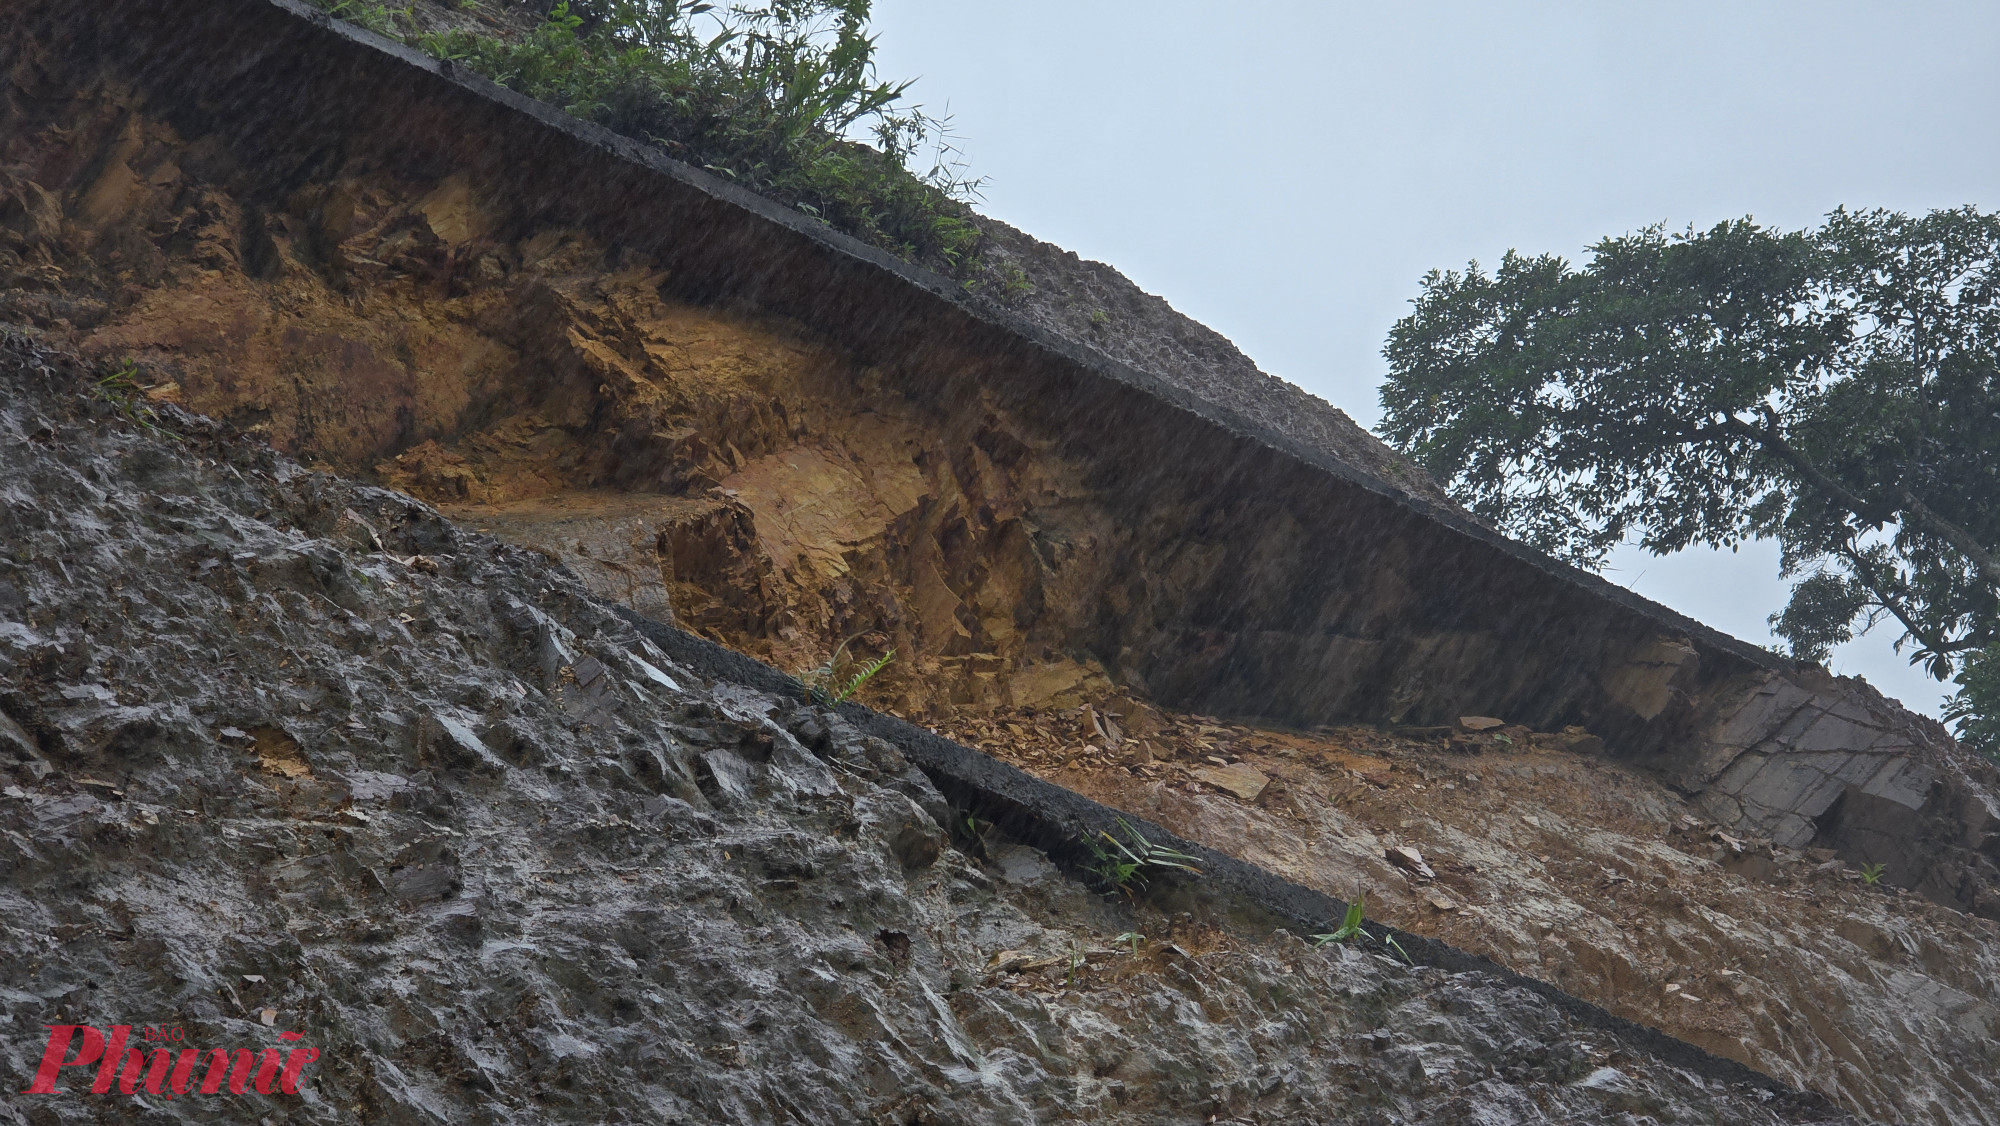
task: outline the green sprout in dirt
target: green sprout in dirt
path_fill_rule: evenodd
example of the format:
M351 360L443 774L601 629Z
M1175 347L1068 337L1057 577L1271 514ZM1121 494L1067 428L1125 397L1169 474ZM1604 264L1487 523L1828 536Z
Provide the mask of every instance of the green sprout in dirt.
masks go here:
M1886 870L1886 865L1881 863L1869 863L1861 866L1860 871L1861 878L1868 886L1875 886L1880 882Z
M1393 951L1407 963L1413 966L1415 961L1392 935L1386 931L1379 935L1372 934L1364 929L1363 924L1365 916L1365 892L1361 892L1348 907L1341 925L1332 932L1311 936L1313 943L1319 947L1358 940L1366 942L1376 942Z
M1137 932L1128 931L1117 935L1112 939L1113 945L1128 945L1132 956L1137 957L1141 945L1145 940L1145 936Z
M1117 833L1103 829L1082 840L1093 856L1091 871L1107 884L1129 895L1146 886L1148 875L1170 870L1200 874L1193 856L1152 842L1139 830L1121 817L1116 820Z
M1341 926L1332 932L1312 936L1312 940L1317 947L1346 942L1357 938L1367 941L1373 938L1362 926L1365 916L1365 892L1359 894L1348 907Z
M156 423L157 414L146 397L147 388L139 382L139 370L136 362L128 359L95 381L92 386L92 395L110 405L127 421L156 434L169 434Z
M964 846L962 850L971 855L983 858L991 858L987 837L988 832L995 828L995 824L978 816L975 812L967 811L957 818L954 825L954 837L962 841Z
M801 675L810 699L820 706L832 707L847 701L893 661L896 651L892 648L873 661L861 665L847 657L848 646L856 638L850 637L842 642L824 664Z
M1010 301L1035 291L1035 286L1025 271L1017 264L1008 262L996 265L988 261L980 276L967 277L960 284L966 292L974 294L995 293L1004 300Z

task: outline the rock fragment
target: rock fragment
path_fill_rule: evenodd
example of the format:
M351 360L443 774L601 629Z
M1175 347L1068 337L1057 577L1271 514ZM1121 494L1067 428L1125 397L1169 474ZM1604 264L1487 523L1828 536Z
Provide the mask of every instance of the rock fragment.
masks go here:
M1219 790L1229 793L1247 802L1254 802L1264 791L1272 779L1252 766L1241 762L1218 767L1198 767L1193 773L1196 779Z
M1393 864L1426 879L1435 879L1435 872L1425 860L1422 854L1416 847L1407 845L1395 845L1384 849L1384 858Z

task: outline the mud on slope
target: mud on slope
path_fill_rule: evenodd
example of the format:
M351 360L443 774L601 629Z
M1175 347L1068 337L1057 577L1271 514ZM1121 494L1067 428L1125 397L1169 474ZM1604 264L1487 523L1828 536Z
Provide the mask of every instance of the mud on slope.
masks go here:
M961 697L987 692L993 670L1066 639L1091 608L1042 597L1039 556L1066 560L1103 530L1085 526L1033 536L1020 520L1028 496L1047 503L1079 489L1076 470L1031 451L1003 420L960 411L954 428L884 385L884 377L769 316L686 304L661 295L665 275L574 230L543 229L506 241L464 177L419 184L377 171L301 186L279 211L267 211L222 189L236 173L228 158L144 116L113 86L72 104L38 129L17 118L10 133L12 239L2 303L42 324L70 331L90 355L137 362L159 398L228 420L299 455L382 480L444 505L479 506L479 519L572 560L599 590L793 668L817 662L839 639L862 630L904 654L902 673L950 682ZM40 188L40 182L88 184L66 201ZM1102 564L1073 570L1078 589L1101 581Z
M890 747L800 703L697 677L652 648L560 567L454 526L407 497L306 470L225 429L177 412L135 426L132 406L86 395L91 375L0 336L0 858L8 1070L31 1074L49 1023L176 1025L196 1044L263 1044L292 1029L321 1051L299 1095L197 1095L129 1094L6 1095L0 1110L16 1122L206 1121L212 1099L268 1122L1198 1122L1613 1121L1770 1123L1832 1120L1812 1102L1702 1082L1567 1022L1532 994L1280 935L1265 941L1087 894L1035 853L994 841L983 863L949 847L937 792ZM820 757L790 734L810 723ZM1144 930L1137 954L1111 940Z
M874 369L777 317L674 299L668 277L648 260L566 227L509 230L465 175L418 182L364 164L303 185L268 205L229 187L248 175L227 153L143 114L139 100L113 83L15 115L8 135L13 227L0 305L68 335L91 357L135 363L155 398L228 420L302 457L376 478L570 562L595 590L789 668L811 667L849 636L868 652L897 651L883 701L911 714L1023 704L1082 683L1108 684L1098 653L1151 660L1145 637L1180 604L1234 599L1243 558L1284 559L1300 528L1281 522L1259 543L1189 542L1128 518L1084 450L1062 450L1050 434L990 403L927 396L924 374Z
M711 279L675 276L652 256L542 215L548 208L505 196L490 170L457 169L395 147L462 130L437 107L413 107L398 120L418 135L377 152L352 139L285 156L285 169L252 163L244 137L188 131L217 124L199 105L172 107L178 126L77 42L23 35L15 42L5 125L5 306L43 326L64 325L90 355L138 362L163 396L259 430L282 448L408 489L437 503L514 504L513 534L575 560L587 578L785 666L811 665L852 634L903 655L897 673L926 690L906 706L1015 703L1014 674L1157 679L1283 708L1338 707L1315 663L1347 667L1359 696L1442 660L1483 675L1482 640L1455 638L1441 621L1420 641L1383 645L1380 623L1406 611L1411 591L1382 574L1326 574L1304 562L1296 543L1422 519L1409 513L1335 511L1259 486L1259 464L1237 464L1240 488L1143 463L1176 434L1132 417L1129 401L1064 404L1024 393L1000 359L907 349L890 365L749 307L690 301ZM1379 445L1268 379L1224 343L1107 272L998 231L995 251L1017 254L1046 280L1045 302L1115 301L1144 332L1085 345L1135 363L1200 401L1218 396L1252 422L1320 427L1290 438L1343 459ZM572 494L608 489L663 499L598 537L529 530ZM1284 635L1295 604L1340 637L1327 654L1301 654L1321 641ZM1246 613L1271 622L1214 636L1217 621ZM1241 574L1258 568L1265 590L1246 608ZM1446 707L1421 691L1391 709ZM1075 411L1096 411L1097 435L1074 429ZM979 362L1002 364L988 383Z
M1509 727L1481 736L1339 727L1309 732L1269 730L1161 711L1139 700L1110 696L1064 707L964 719L946 728L954 736L1050 780L1341 898L1366 894L1370 915L1492 957L1503 965L1888 1122L2000 1123L2000 924L1953 911L1888 885L1873 886L1826 850L1795 850L1735 837L1702 820L1683 794L1595 752L1593 736Z

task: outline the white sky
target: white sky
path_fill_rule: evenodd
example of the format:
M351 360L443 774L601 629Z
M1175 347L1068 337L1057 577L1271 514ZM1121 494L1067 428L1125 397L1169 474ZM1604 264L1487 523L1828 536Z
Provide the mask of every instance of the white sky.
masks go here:
M1428 268L1495 262L1508 247L1579 257L1587 242L1654 222L1703 226L1745 215L1789 229L1813 224L1836 204L1914 210L2000 201L2000 3L1401 3L875 0L882 74L920 78L912 93L934 111L949 107L986 192L985 212L1120 270L1234 341L1265 369L1331 401L1368 426L1379 418L1380 346ZM1621 554L1608 577L1748 641L1770 642L1764 617L1785 601L1773 546L1759 543L1737 553ZM1890 652L1888 627L1838 652L1833 666L1935 715L1941 689Z

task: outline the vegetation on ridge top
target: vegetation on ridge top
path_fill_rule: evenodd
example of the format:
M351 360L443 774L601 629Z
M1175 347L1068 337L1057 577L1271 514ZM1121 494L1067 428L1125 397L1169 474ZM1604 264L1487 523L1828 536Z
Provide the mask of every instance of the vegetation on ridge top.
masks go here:
M1941 681L1957 674L1958 691L1946 708L1965 744L2000 760L2000 216L1965 207L1914 217L1886 211L1834 211L1818 230L1784 233L1743 220L1670 236L1658 227L1597 242L1582 269L1555 256L1507 254L1497 270L1431 271L1412 312L1389 333L1382 433L1480 516L1554 554L1593 568L1628 537L1657 554L1771 537L1781 544L1784 576L1795 580L1789 605L1769 619L1794 656L1814 661L1885 620L1902 630L1895 646Z
M978 190L949 134L949 122L905 101L910 82L883 82L875 72L875 37L866 32L870 0L781 0L723 8L690 0L572 0L555 4L544 21L525 34L421 30L413 6L393 7L368 0L313 0L322 10L476 71L503 85L635 138L811 215L878 247L983 287L978 231L968 205ZM858 131L873 136L873 146L849 139Z

